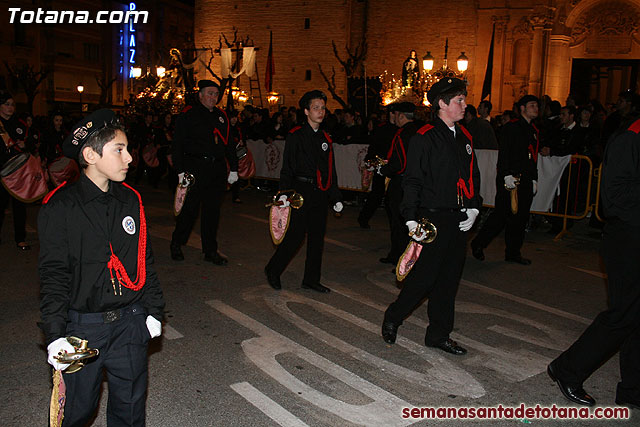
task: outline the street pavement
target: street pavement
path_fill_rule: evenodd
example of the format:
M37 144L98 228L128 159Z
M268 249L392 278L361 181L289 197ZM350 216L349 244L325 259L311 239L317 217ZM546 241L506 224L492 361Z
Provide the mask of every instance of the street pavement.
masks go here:
M139 186L144 202L157 269L167 304L163 336L150 344L147 426L308 426L497 425L585 425L585 420L544 421L530 417L496 420L431 420L403 418L403 408L486 407L553 406L577 408L565 400L545 372L547 364L574 341L606 303L606 275L599 255L600 233L581 220L564 240L555 242L544 225L527 235L522 254L534 261L530 267L503 262L504 242L501 235L485 251L487 260L480 262L468 255L456 305L456 322L452 337L469 350L467 356L453 356L422 344L428 319L424 303L400 326L397 344L388 346L379 335L383 312L399 291L390 265L378 263L389 247L388 223L382 209L377 211L368 230L358 228L358 206L346 206L341 219L330 214L324 252L322 283L333 290L327 295L300 288L304 266L305 246L282 275L283 291L271 290L262 271L274 250L267 224L269 194L253 189L241 192L242 204L232 204L228 194L219 230L219 249L230 261L222 268L202 260L198 223L185 250L185 262L170 260L169 243L174 223L170 190ZM10 208L1 232L0 307L0 384L4 398L0 400L2 426L44 426L47 422L52 376L41 334L36 324L39 318L36 221L38 206L28 208L28 240L34 248L28 252L18 252L13 242L13 226ZM619 372L617 354L584 384L601 408L613 407ZM592 420L589 425L640 425L637 411L629 420ZM105 426L107 385L104 381L101 405L93 425Z

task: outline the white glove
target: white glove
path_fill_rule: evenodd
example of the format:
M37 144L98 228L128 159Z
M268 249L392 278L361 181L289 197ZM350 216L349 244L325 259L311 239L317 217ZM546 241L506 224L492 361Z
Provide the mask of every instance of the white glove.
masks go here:
M280 195L279 200L282 204L278 206L282 207L286 207L290 206L290 203L287 196L283 194L284 195Z
M381 173L381 169L383 165L378 165L376 168L376 173L381 176L385 176Z
M334 206L333 205L333 210L338 213L339 213L343 210L343 206L342 202L336 202Z
M377 169L374 167L376 166L371 166L369 167L365 170L372 172Z
M148 315L146 319L146 325L152 339L153 338L160 336L162 331L162 326L161 322L156 319L152 316Z
M235 171L231 171L229 174L228 179L229 180L227 180L230 185L234 184L237 180L238 182L238 173Z
M427 234L423 229L421 233L417 234L415 232L418 226L418 222L411 220L406 222L409 232L411 235L413 233L412 237L415 241L419 242L425 239L427 235Z
M537 194L538 188L537 181L535 180L532 181L533 185L533 195L535 196Z
M479 210L474 208L466 209L467 219L460 222L459 224L459 228L460 230L465 232L471 229L479 213Z
M48 363L52 365L56 370L62 370L66 369L70 364L60 363L53 357L59 355L59 353L75 353L75 348L64 338L59 338L49 344L47 348L48 352Z
M183 180L185 173L183 172L178 174L178 183L181 184Z
M505 185L507 189L512 189L516 187L516 179L515 177L511 175L508 175L504 177L504 179Z

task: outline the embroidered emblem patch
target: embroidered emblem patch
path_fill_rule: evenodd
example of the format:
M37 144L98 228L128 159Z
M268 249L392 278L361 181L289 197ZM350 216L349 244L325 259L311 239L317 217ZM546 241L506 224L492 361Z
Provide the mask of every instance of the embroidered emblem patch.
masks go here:
M466 146L466 150L469 155L471 155L472 151L472 147L468 144Z
M225 121L223 117L221 116L219 116L219 120L223 125L225 122Z
M323 151L327 151L328 147L328 144L325 142L323 142L321 146L321 147Z
M126 216L122 221L122 225L125 232L131 235L135 234L136 230L136 227L134 219L130 216Z
M16 133L20 135L24 134L23 133L23 130L20 128L16 128Z

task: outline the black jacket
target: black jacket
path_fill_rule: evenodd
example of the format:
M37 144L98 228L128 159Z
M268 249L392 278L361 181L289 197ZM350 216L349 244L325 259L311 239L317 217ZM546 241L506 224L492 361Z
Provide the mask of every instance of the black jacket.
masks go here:
M132 280L136 280L141 207L137 195L123 184L111 182L109 191L104 194L84 173L78 182L61 188L46 198L38 215L38 233L40 242L39 273L41 285L41 327L48 343L65 335L69 308L84 313L96 313L122 308L137 302L145 307L148 313L160 321L163 317L164 300L153 264L152 250L148 239L146 250L146 284L137 292L115 283L116 295L107 264L111 255L110 244Z
M392 139L389 149L382 157L389 161L388 163L382 167L380 171L384 176L392 178L397 177L401 177L406 168L407 162L407 155L411 139L423 123L420 123L415 121L411 121L404 124L404 126L397 128Z
M523 118L515 119L504 125L501 131L499 141L499 152L498 156L496 181L498 186L504 185L504 176L510 175L515 176L521 174L521 180L538 180L537 164L539 132L533 123L529 123Z
M470 134L461 125L455 124L455 135L440 118L435 118L432 122L421 127L411 140L407 157L407 164L402 186L404 193L401 209L403 217L409 220L416 220L428 215L427 209L479 208L482 204L480 193L480 174L474 152Z
M328 193L329 200L334 203L342 200L342 196L338 186L335 159L333 152L332 142L327 132L321 129L314 131L309 124L305 123L292 129L287 136L285 144L279 187L282 190L293 188L296 177L300 177L312 180L317 188Z

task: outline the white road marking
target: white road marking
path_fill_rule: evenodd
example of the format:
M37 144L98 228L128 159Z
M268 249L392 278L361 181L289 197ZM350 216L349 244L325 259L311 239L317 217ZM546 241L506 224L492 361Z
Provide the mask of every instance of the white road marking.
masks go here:
M603 272L597 271L589 270L571 266L569 266L569 268L589 274L603 279L607 279L608 277L606 273L601 273Z
M389 372L409 382L433 391L448 394L454 394L466 397L477 398L485 395L485 390L471 375L450 362L439 354L411 341L402 339L397 342L400 346L422 357L431 365L426 374L403 367L383 359L350 344L313 325L291 311L287 305L289 303L307 304L317 310L344 320L373 334L379 334L379 326L332 306L287 291L283 291L277 294L271 293L264 293L264 297L267 303L273 310L286 319L293 325L308 333L309 335L342 352L349 356L366 363L385 372Z
M184 336L174 328L167 324L165 324L163 328L163 337L166 339L172 340L177 339L185 337Z
M401 419L402 409L411 405L407 402L304 347L288 338L276 332L259 322L218 300L206 301L212 307L260 336L242 341L242 347L245 354L256 366L290 391L294 396L304 399L309 403L334 414L354 424L367 425L406 426L416 421ZM282 366L277 360L278 355L288 353L297 356L350 387L355 391L367 396L371 402L366 404L349 404L316 390L300 380Z
M360 251L362 248L352 245L336 240L325 237L324 241L343 248L347 249L351 251ZM266 224L270 224L269 223L268 219L253 216L245 214L236 214L239 216L259 222Z
M285 427L304 427L308 425L303 422L288 411L247 382L243 382L230 385L234 391L240 395L279 425Z

